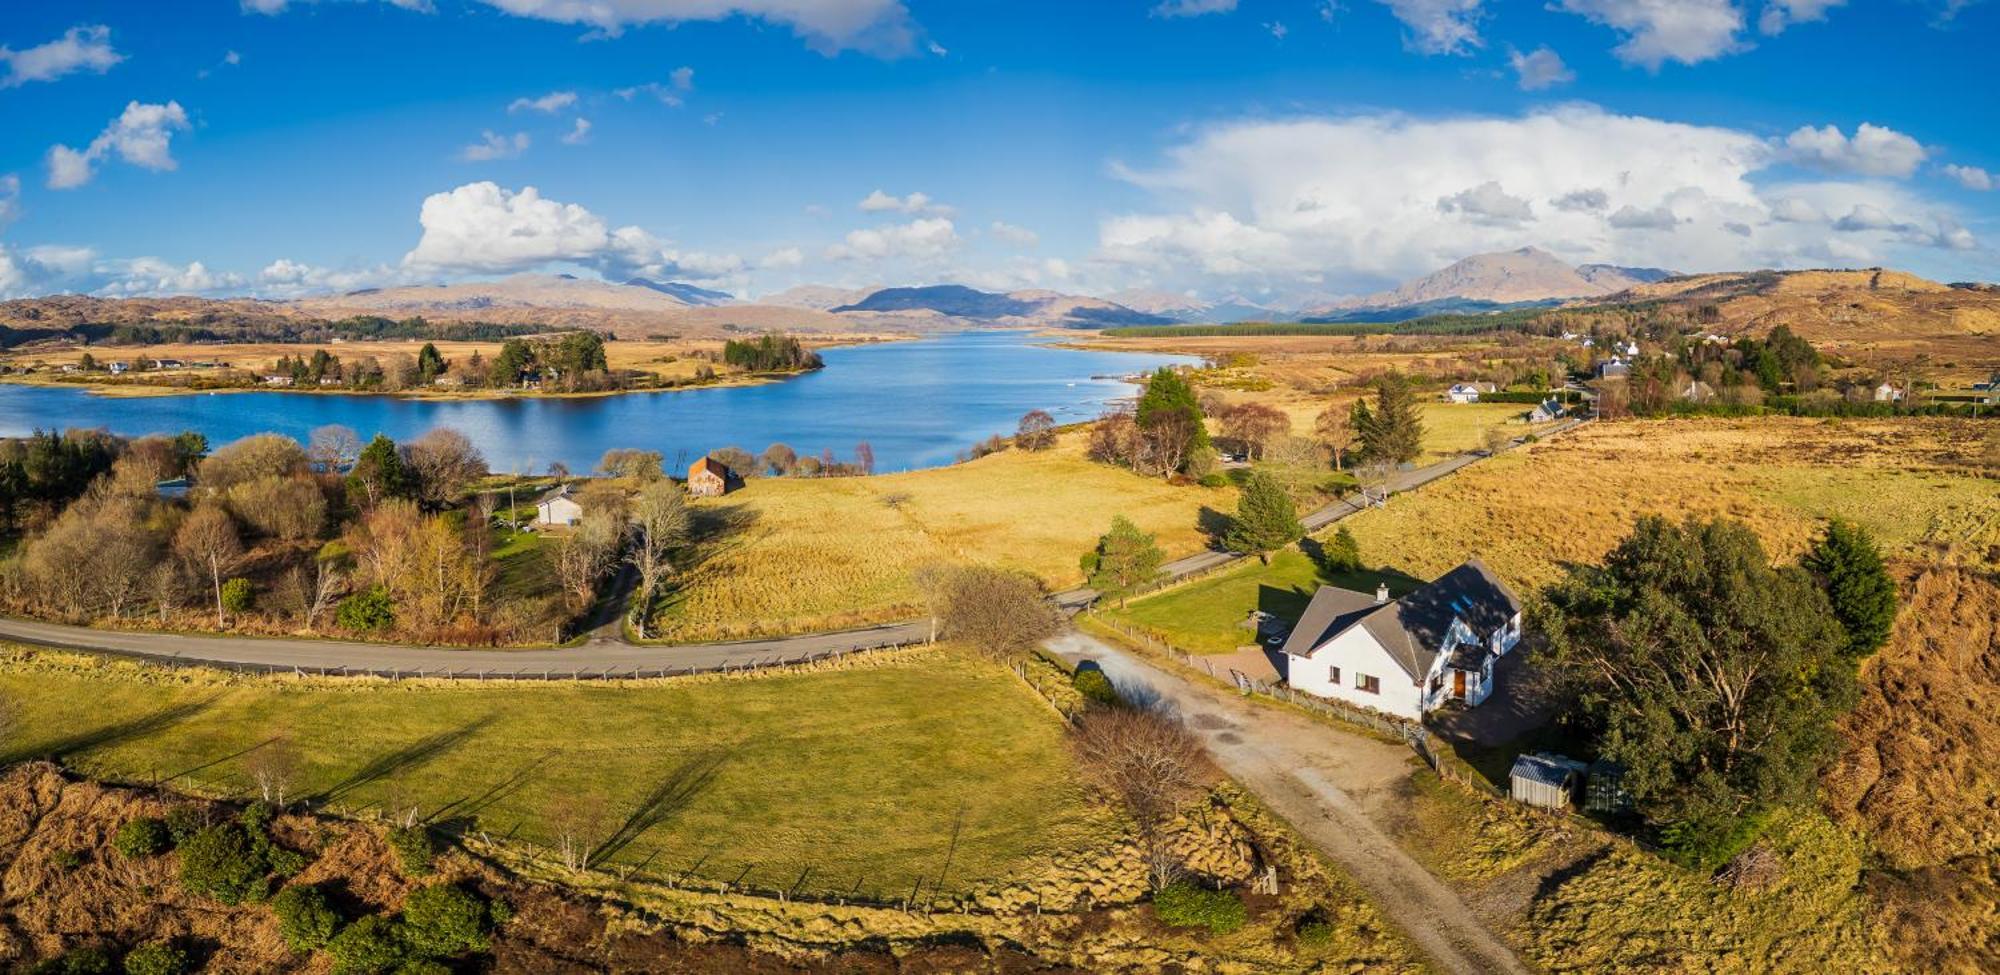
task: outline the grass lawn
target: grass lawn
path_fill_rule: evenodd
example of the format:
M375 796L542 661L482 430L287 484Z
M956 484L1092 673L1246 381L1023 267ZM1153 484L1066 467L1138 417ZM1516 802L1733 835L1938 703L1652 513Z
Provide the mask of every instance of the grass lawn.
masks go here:
M1188 651L1199 653L1227 653L1253 641L1252 631L1242 625L1251 611L1259 609L1295 621L1320 585L1332 585L1363 592L1373 592L1378 582L1387 582L1397 596L1413 587L1417 581L1376 573L1327 576L1298 548L1288 548L1275 553L1268 567L1253 561L1215 575L1131 601L1126 607L1102 609L1102 615L1153 632Z
M1455 404L1439 402L1426 402L1421 404L1426 433L1424 440L1424 456L1421 463L1484 448L1486 431L1497 428L1514 437L1547 428L1548 424L1531 426L1523 418L1533 407L1524 404L1486 403Z
M166 780L198 792L251 794L246 757L275 735L288 735L305 763L293 793L348 808L414 803L427 817L470 822L495 836L552 844L552 818L578 809L596 838L624 837L609 858L655 876L690 874L767 889L788 888L805 875L803 889L891 897L907 893L918 876L958 890L1030 873L1056 854L1091 847L1106 839L1107 819L1082 796L1056 716L1006 670L936 649L829 672L616 686L383 684L171 671L74 655L21 651L0 661L0 691L15 709L10 758L55 755L88 775Z
M754 479L741 492L695 505L707 541L698 547L697 560L664 600L659 632L668 640L681 642L863 625L921 614L920 596L911 578L915 569L937 562L979 562L1027 571L1057 590L1082 584L1078 559L1121 513L1156 536L1171 557L1199 550L1206 542L1199 529L1201 508L1234 511L1235 489L1178 486L1084 458L1084 434L1072 432L1054 449L1042 452L1009 451L947 468L862 478Z

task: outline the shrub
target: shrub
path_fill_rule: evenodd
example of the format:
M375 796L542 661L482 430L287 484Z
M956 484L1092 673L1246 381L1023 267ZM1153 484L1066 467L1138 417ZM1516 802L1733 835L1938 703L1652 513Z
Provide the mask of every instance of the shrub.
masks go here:
M336 610L336 622L341 626L350 630L365 631L381 629L393 625L394 615L389 593L385 587L377 586L366 591L349 596L339 603Z
M282 890L272 899L271 906L280 924L280 932L289 946L298 953L309 953L326 946L336 933L342 921L319 887L311 885L295 885Z
M407 897L403 911L403 938L413 953L433 957L453 957L486 949L487 905L481 896L451 884L440 884L415 890Z
M380 915L368 915L340 930L325 946L334 959L334 972L338 975L372 975L387 972L407 958L397 924Z
M1677 821L1664 826L1660 833L1660 842L1667 859L1691 869L1711 871L1727 863L1752 845L1763 833L1770 820L1770 810L1762 810L1739 816L1711 816Z
M247 830L254 834L262 832L275 815L276 809L272 804L260 800L249 802L238 815L238 822Z
M34 975L112 975L113 970L109 953L101 948L92 946L75 949L60 956L43 961L27 971Z
M228 823L200 829L179 845L181 883L189 892L205 895L223 903L232 905L261 898L265 892L267 865L249 835L237 824Z
M177 846L209 824L206 810L196 806L189 805L176 807L169 810L164 820L171 844Z
M1080 667L1072 677L1072 686L1087 700L1094 703L1106 705L1117 705L1120 700L1115 688L1102 670L1095 667Z
M120 827L113 841L114 849L124 857L133 859L164 853L171 845L170 833L166 822L156 817L142 817L127 822Z
M164 941L142 945L127 953L123 961L123 969L126 975L182 975L190 970L190 960L187 952L172 942Z
M395 969L394 975L452 975L452 969L448 964L432 959L412 959L405 962Z
M241 577L235 577L225 581L221 587L220 598L223 606L227 611L240 613L249 610L254 602L254 588L249 579Z
M1246 921L1246 908L1239 896L1230 891L1211 891L1186 881L1179 881L1164 888L1155 895L1153 904L1156 917L1163 923L1173 927L1205 927L1213 934L1224 934L1241 927Z
M1228 486L1231 482L1228 476L1218 472L1212 472L1199 476L1198 483L1202 486L1208 488L1220 488Z
M388 835L388 844L396 855L402 872L409 877L428 876L433 870L431 862L437 851L434 839L428 828L421 826L394 828Z
M1302 919L1295 929L1296 940L1301 946L1315 949L1324 948L1332 943L1335 934L1333 926L1324 919L1314 918Z
M82 865L85 858L82 851L75 849L63 849L53 853L50 858L52 864L60 870L67 871L74 870Z

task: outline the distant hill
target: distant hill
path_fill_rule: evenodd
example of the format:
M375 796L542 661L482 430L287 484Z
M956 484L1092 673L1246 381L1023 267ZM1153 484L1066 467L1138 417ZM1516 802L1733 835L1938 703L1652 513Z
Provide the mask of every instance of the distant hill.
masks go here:
M656 282L643 278L632 278L623 283L627 286L649 289L677 298L690 305L710 306L734 303L737 299L729 293L707 289L691 284L679 282Z
M1085 328L1172 323L1173 318L1141 312L1109 300L1037 290L1002 293L988 292L956 284L886 288L871 293L856 301L829 309L835 313L898 313L929 312L955 319L1002 325Z
M1899 271L1876 269L1854 270L1750 271L1681 276L1635 286L1609 297L1608 302L1663 302L1713 311L1713 330L1721 334L1763 334L1780 323L1813 342L1854 350L1872 350L1899 355L1913 355L1912 340L1949 341L1965 350L1968 359L2000 359L2000 289L1977 286L1951 286Z
M861 300L880 288L851 289L831 286L806 284L792 287L757 299L756 303L784 307L795 307L824 311Z
M1607 295L1671 277L1672 272L1651 268L1628 268L1605 264L1574 266L1539 248L1527 247L1512 251L1474 255L1455 262L1442 269L1407 282L1390 291L1334 302L1305 310L1303 318L1314 321L1355 320L1399 320L1392 317L1414 307L1431 309L1418 314L1460 310L1477 306L1449 307L1443 303L1454 301L1484 303L1490 308L1513 307L1528 303Z
M1378 322L1390 323L1408 321L1435 315L1474 315L1521 309L1555 306L1561 302L1555 299L1507 303L1459 298L1443 298L1414 304L1383 307L1362 307L1305 316L1299 320L1308 323Z
M1110 294L1106 299L1139 312L1182 322L1226 324L1241 321L1263 321L1291 318L1289 313L1233 295L1216 301L1205 300L1184 293L1147 289L1135 289Z

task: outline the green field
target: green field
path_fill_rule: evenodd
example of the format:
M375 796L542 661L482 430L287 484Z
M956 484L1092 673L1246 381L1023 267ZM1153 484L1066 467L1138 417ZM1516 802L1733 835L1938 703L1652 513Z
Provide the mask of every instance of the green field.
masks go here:
M1300 615L1319 585L1332 585L1363 592L1373 592L1378 582L1388 581L1392 592L1400 596L1417 583L1401 576L1369 573L1328 577L1300 550L1290 547L1274 554L1268 567L1252 560L1224 572L1135 600L1123 608L1106 608L1101 615L1158 635L1186 651L1201 653L1227 653L1254 641L1251 630L1241 625L1252 610L1260 609L1292 621Z
M699 878L748 886L889 899L908 894L916 878L958 891L1029 874L1055 854L1097 846L1108 838L1108 819L1083 798L1056 716L1008 671L935 649L827 672L623 685L456 685L228 676L24 650L0 660L0 693L14 712L7 761L49 755L91 776L165 782L191 791L243 796L253 791L247 763L261 744L285 734L304 761L293 793L336 811L414 805L432 820L550 846L565 808L612 863L636 865L643 875Z

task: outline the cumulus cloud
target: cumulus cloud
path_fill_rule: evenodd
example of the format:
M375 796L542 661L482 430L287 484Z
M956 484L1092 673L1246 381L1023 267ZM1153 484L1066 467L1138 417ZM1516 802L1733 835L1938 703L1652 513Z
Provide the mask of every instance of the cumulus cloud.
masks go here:
M857 229L848 233L842 242L828 247L824 255L831 260L866 260L907 259L921 261L937 260L959 247L960 239L951 220L940 217L931 217L883 227Z
M17 174L10 173L0 177L0 231L4 229L18 219L20 212L19 204L20 180Z
M857 203L858 209L867 212L894 212L938 216L952 216L953 208L935 202L925 193L913 192L903 197L897 197L886 193L880 189L876 189Z
M1668 60L1691 65L1741 50L1737 36L1744 26L1743 16L1732 0L1559 0L1554 8L1576 14L1616 31L1626 39L1613 52L1621 61L1656 71Z
M587 141L592 125L590 119L579 117L574 120L571 131L562 136L561 140L564 144L573 145L579 145Z
M1524 54L1517 50L1509 50L1509 64L1516 73L1519 87L1523 90L1542 90L1575 80L1575 74L1565 64L1557 53L1547 46L1542 46L1532 52Z
M1844 5L1845 0L1767 0L1758 22L1759 30L1766 35L1776 35L1794 24L1825 20L1827 10Z
M578 101L578 95L573 91L556 91L534 98L520 97L510 103L507 110L510 114L528 111L550 114L558 113L574 106Z
M617 89L614 93L620 98L628 101L641 94L648 95L671 107L681 107L685 102L686 96L694 90L694 70L686 65L671 71L667 82L650 82L640 85Z
M1440 212L1461 214L1474 222L1504 226L1517 225L1533 218L1532 208L1527 200L1507 194L1498 182L1490 181L1438 199L1437 207Z
M1968 189L1982 191L1992 190L1996 182L1992 174L1982 168L1952 164L1942 167L1945 174Z
M1862 122L1850 140L1834 124L1818 128L1802 126L1786 137L1784 145L1793 161L1829 171L1874 176L1908 177L1926 157L1926 149L1912 137L1888 128Z
M1380 0L1406 28L1404 43L1409 50L1427 54L1465 54L1484 45L1476 27L1481 11L1481 0Z
M552 263L572 263L596 269L607 278L618 280L635 276L659 278L689 276L706 280L742 271L746 263L736 255L676 250L636 225L611 229L601 217L580 205L548 200L532 185L513 192L487 180L467 184L426 197L418 218L423 230L417 246L402 258L402 268L421 272L502 273L525 270Z
M170 152L172 133L190 128L187 116L179 103L149 104L132 101L86 148L79 150L61 144L51 147L47 155L48 187L58 189L68 189L86 185L94 175L98 164L113 152L127 163L158 171L173 170L177 165Z
M787 27L818 51L828 54L850 49L885 55L902 55L912 50L917 31L902 0L481 0L488 5L517 16L589 27L614 37L630 26L721 20L741 16Z
M991 224L990 231L995 238L1010 244L1022 247L1035 247L1039 242L1039 234L1028 228L996 220Z
M229 272L213 272L198 260L183 266L152 257L142 257L106 263L99 268L101 273L107 273L111 279L96 289L94 293L102 296L119 297L150 295L196 295L229 291L242 288L247 282L241 275Z
M517 132L511 137L504 137L490 130L484 130L480 141L466 146L460 152L461 158L467 161L484 161L517 158L531 146L531 138L526 132Z
M0 79L0 88L9 88L32 82L52 81L78 71L106 72L124 59L109 43L109 27L101 25L72 27L56 40L18 51L0 44L0 61L5 63L7 71Z
M1232 290L1266 287L1363 292L1431 270L1469 254L1536 245L1572 260L1707 270L1894 262L1920 240L1891 232L1834 237L1818 214L1849 212L1858 202L1872 205L1949 246L1970 236L1933 228L1950 211L1898 184L1872 180L1781 181L1788 150L1756 133L1614 113L1575 103L1518 116L1418 118L1396 113L1227 122L1196 129L1146 168L1114 164L1113 172L1150 196L1148 205L1100 220L1097 258L1125 276Z
M1179 18L1231 12L1236 9L1238 0L1165 0L1151 9L1152 15L1165 18Z
M773 251L765 255L759 262L759 267L767 269L783 269L800 267L804 262L805 256L802 250L796 247L785 247Z
M255 13L271 16L282 14L295 3L313 3L317 0L240 0L241 9L246 13ZM431 13L436 11L432 0L385 0L388 4L404 9L418 12Z

